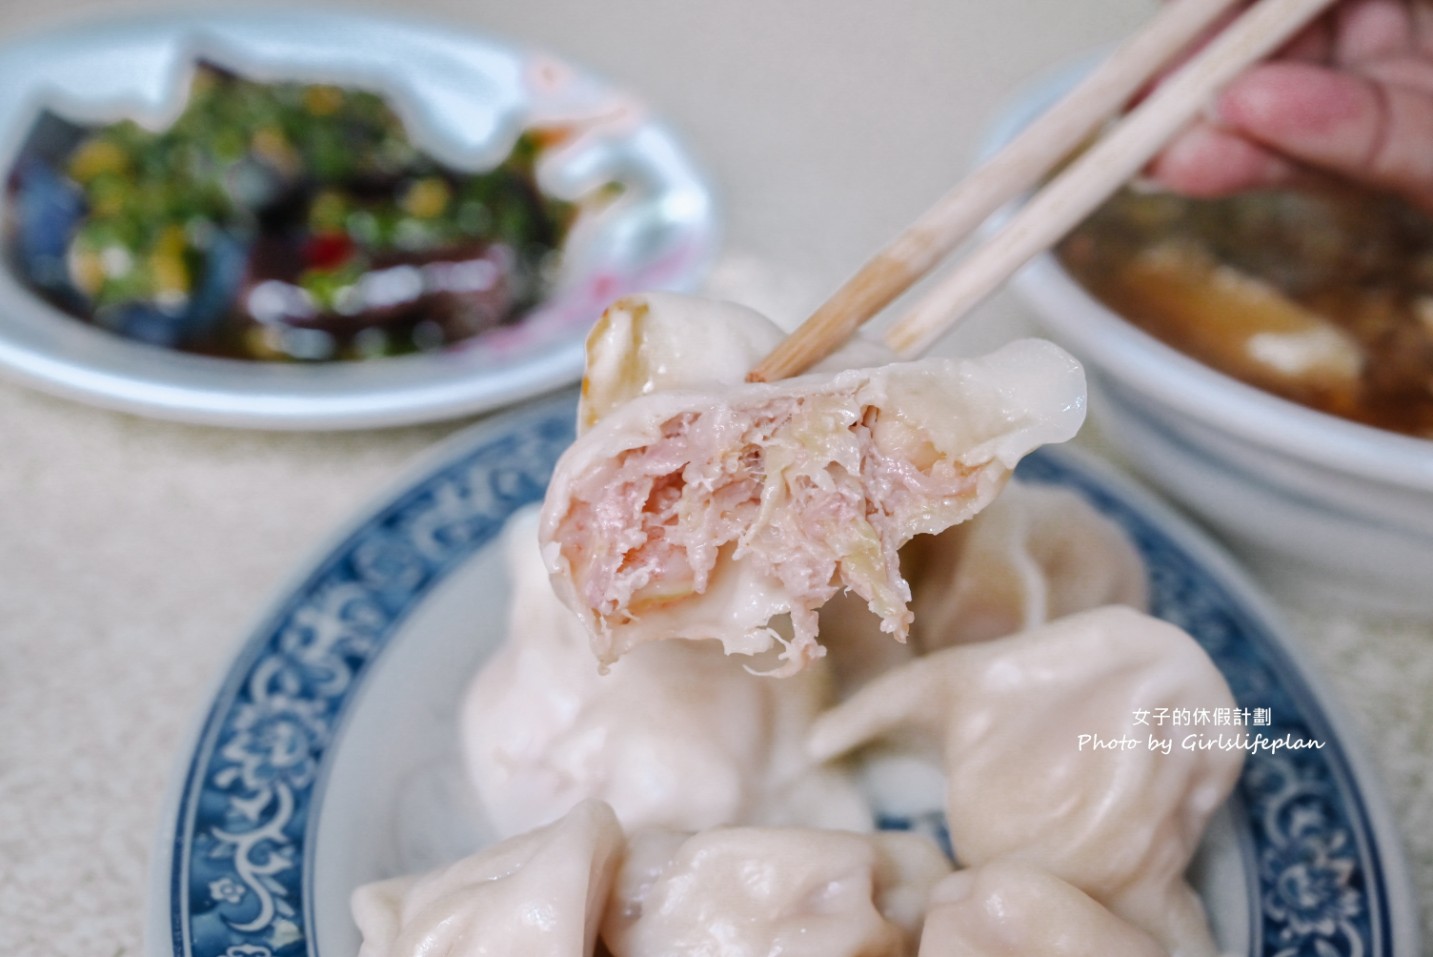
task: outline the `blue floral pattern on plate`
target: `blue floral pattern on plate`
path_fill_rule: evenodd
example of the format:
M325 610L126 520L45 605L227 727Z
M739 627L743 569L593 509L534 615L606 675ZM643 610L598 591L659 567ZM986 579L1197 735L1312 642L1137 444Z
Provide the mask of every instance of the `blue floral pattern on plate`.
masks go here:
M323 804L323 771L344 715L365 675L404 620L446 575L494 539L512 512L541 498L553 465L572 437L573 400L566 396L486 422L452 445L422 474L344 537L258 629L231 667L211 706L181 783L177 812L169 827L168 937L159 951L181 957L319 957L312 935L312 839ZM1254 953L1263 957L1368 957L1391 954L1412 935L1400 867L1344 741L1271 625L1229 568L1210 567L1211 553L1136 491L1069 453L1045 450L1027 459L1018 472L1024 480L1070 486L1123 526L1136 541L1150 569L1153 612L1190 630L1225 673L1241 707L1268 709L1273 721L1260 730L1268 736L1323 741L1322 749L1251 752L1234 800L1236 827L1247 874Z

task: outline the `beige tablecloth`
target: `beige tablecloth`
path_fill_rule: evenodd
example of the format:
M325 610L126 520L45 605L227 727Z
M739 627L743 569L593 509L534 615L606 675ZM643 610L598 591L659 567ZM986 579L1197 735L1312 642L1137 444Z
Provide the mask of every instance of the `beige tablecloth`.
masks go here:
M0 383L0 954L106 957L140 954L147 867L159 804L189 723L241 636L268 599L335 529L395 478L412 456L465 423L352 433L297 435L192 427L103 412ZM1147 10L1144 0L899 0L878 5L851 0L730 0L699 5L640 0L477 3L472 0L414 0L402 7L561 51L644 94L677 125L714 175L727 208L731 253L714 281L720 292L780 311L806 308L957 177L996 101L1031 73L1121 35ZM1302 599L1285 605L1296 639L1333 686L1338 702L1368 743L1406 837L1421 900L1433 898L1433 624L1361 617L1344 607L1313 607ZM138 6L99 0L10 0L0 8L0 35ZM1017 308L997 297L962 334L963 348L976 348L1026 328Z

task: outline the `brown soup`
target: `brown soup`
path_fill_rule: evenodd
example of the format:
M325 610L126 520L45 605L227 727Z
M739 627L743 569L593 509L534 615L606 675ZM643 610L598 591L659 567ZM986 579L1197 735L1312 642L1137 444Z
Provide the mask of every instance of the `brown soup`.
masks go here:
M1059 245L1058 256L1075 279L1111 309L1165 343L1236 378L1307 406L1380 428L1433 439L1433 221L1395 199L1343 187L1314 191L1263 191L1212 201L1126 189L1111 199Z

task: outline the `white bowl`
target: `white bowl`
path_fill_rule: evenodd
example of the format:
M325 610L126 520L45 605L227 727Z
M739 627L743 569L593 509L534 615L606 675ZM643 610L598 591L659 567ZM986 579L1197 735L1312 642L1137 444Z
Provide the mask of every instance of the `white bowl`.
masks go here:
M1367 607L1433 615L1433 441L1395 434L1318 412L1242 383L1172 349L1122 319L1079 286L1051 253L1032 261L1012 282L1016 295L1033 310L1042 329L1084 361L1091 376L1091 414L1110 444L1141 474L1209 524L1265 576L1285 584L1341 593ZM987 137L987 155L1056 99L1085 67L1065 68L1014 98Z

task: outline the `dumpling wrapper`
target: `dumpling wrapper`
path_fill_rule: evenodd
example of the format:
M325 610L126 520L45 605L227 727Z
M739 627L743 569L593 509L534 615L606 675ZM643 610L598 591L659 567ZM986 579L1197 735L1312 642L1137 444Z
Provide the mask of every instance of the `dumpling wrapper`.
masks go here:
M915 953L930 887L950 872L950 863L931 841L912 833L884 832L867 835L806 828L718 828L690 836L668 832L634 834L615 886L601 935L613 957L667 957L674 954L719 954L723 957L899 957Z
M358 957L487 957L521 954L531 957L592 957L603 913L624 847L624 833L611 809L599 801L581 803L560 821L500 843L425 875L400 877L361 886L352 894L351 911L363 937Z
M1233 708L1234 699L1222 675L1198 644L1178 627L1126 608L1110 607L1069 616L1036 629L989 642L961 645L921 657L880 677L816 721L811 740L812 754L826 760L888 735L924 734L938 747L945 763L947 824L958 859L966 867L1009 856L1035 864L1074 885L1155 938L1177 957L1212 957L1216 952L1202 906L1183 876L1212 815L1231 792L1243 764L1244 751L1184 749L1179 742L1191 729L1165 724L1136 725L1138 711ZM1096 748L1090 740L1081 748L1082 733L1110 742L1129 737L1132 747ZM1149 740L1172 740L1170 754L1150 748Z
M917 957L1167 957L1167 953L1152 937L1121 919L1074 886L1028 863L1012 860L999 860L946 877L932 890Z
M620 298L602 314L587 337L585 369L578 415L578 431L585 431L628 400L654 392L720 388L744 383L747 373L788 335L788 331L759 312L739 304L665 292L650 292ZM858 335L814 366L812 371L827 372L878 366L895 361L898 356L881 342Z
M996 500L972 520L931 538L912 542L913 640L922 653L961 643L989 640L1026 630L1073 613L1116 603L1144 611L1148 602L1148 585L1143 559L1124 531L1071 489L1021 482L1012 480Z
M910 590L899 574L898 549L917 534L938 532L972 516L993 499L1021 457L1039 445L1070 439L1084 419L1084 371L1070 356L1048 342L1024 339L977 360L934 359L801 377L774 383L650 390L617 406L591 397L593 423L560 459L542 511L543 553L559 596L588 626L598 660L607 666L641 643L665 638L720 639L729 654L757 655L781 646L776 674L791 675L821 656L816 610L844 587L858 594L898 640L904 640L910 621ZM783 635L770 623L789 613L792 635ZM640 368L628 377L628 385L652 379Z
M828 696L826 676L813 670L779 686L746 671L715 642L657 642L634 650L605 674L600 674L581 621L556 598L538 549L536 508L515 515L505 533L504 545L513 586L507 638L470 683L460 715L460 734L465 765L483 809L501 837L522 832L560 817L581 799L598 798L610 804L627 831L656 826L687 831L734 823L794 823L865 830L874 818L855 785L840 771L813 765L805 751L805 736Z
M1003 637L1076 612L1116 603L1146 611L1148 599L1147 575L1141 555L1123 530L1071 489L1023 482L1013 478L995 500L972 519L936 535L917 538L901 549L901 567L913 591L911 641L902 646L880 633L879 622L854 595L837 595L820 611L820 633L842 698L872 678L917 656L952 645Z

